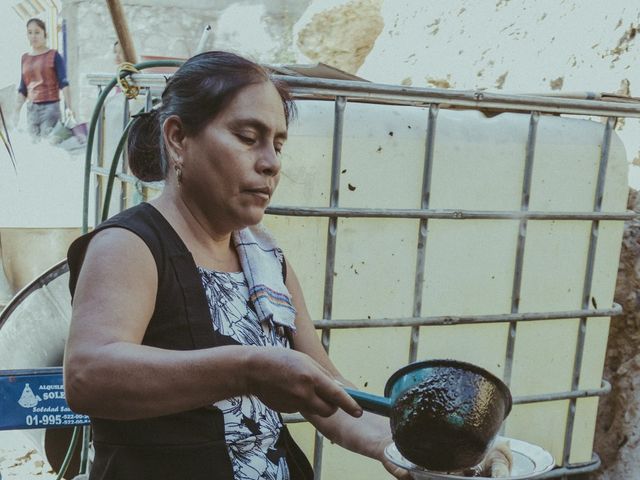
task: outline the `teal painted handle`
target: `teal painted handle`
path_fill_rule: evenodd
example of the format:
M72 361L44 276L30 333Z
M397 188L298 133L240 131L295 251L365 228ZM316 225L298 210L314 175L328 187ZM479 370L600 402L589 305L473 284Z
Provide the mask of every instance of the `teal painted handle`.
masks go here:
M390 414L392 404L390 398L375 395L345 387L344 390L365 410L388 417Z

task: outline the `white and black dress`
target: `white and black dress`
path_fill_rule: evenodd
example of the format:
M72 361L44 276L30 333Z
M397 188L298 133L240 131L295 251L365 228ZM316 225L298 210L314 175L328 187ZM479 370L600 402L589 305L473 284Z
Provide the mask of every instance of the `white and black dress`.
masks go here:
M283 425L279 414L265 405L256 396L240 396L214 403L224 414L225 438L234 473L235 480L289 480L289 473L285 456L286 452L276 445ZM237 345L278 346L289 349L289 341L281 329L270 322L260 323L249 299L249 290L243 272L219 272L198 267L211 315L213 327L220 340L220 344Z

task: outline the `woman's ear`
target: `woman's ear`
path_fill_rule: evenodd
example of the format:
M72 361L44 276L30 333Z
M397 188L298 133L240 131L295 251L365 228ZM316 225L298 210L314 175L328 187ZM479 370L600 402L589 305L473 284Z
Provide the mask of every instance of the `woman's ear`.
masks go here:
M177 115L172 115L165 120L162 128L164 141L169 158L167 160L170 162L176 162L176 160L182 158L185 146L184 143L185 137L184 130L181 119Z

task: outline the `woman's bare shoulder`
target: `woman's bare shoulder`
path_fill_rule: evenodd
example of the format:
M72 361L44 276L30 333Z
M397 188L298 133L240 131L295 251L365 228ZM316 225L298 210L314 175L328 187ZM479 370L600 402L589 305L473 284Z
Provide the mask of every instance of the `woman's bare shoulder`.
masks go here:
M142 273L151 274L156 273L155 262L150 249L141 237L126 228L116 227L110 227L96 233L89 242L84 256L83 269L97 267L104 271L111 271L112 267L119 267L122 273L129 275L134 275Z
M141 237L128 228L116 226L112 226L101 230L95 233L91 238L87 247L87 254L90 251L99 251L102 253L107 253L112 250L132 249L138 249L143 248L148 250L147 246Z
M152 312L157 292L158 276L153 257L149 249L140 237L126 229L113 227L97 232L88 245L84 261L80 270L73 300L74 318L82 318L84 323L93 325L101 330L122 329L124 323L131 322L134 339L143 334ZM96 316L95 312L104 312Z

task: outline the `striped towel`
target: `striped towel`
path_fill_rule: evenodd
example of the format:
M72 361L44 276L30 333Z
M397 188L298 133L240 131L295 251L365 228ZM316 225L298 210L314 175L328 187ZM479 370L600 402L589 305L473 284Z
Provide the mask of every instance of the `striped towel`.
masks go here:
M283 265L284 259L282 251L276 244L275 240L263 225L259 224L233 232L233 240L249 289L249 296L261 322L267 321L290 329L295 333L295 324L296 310L292 303L291 297L284 283L283 274Z

